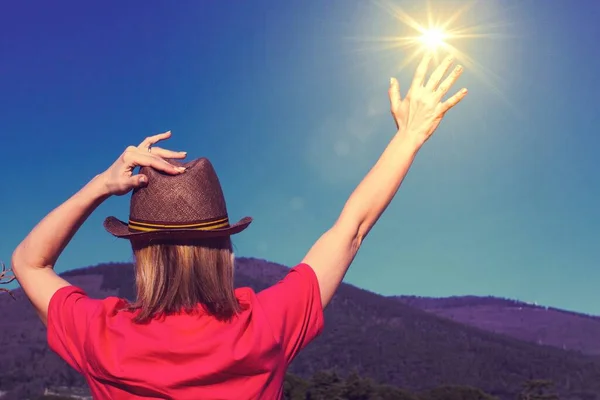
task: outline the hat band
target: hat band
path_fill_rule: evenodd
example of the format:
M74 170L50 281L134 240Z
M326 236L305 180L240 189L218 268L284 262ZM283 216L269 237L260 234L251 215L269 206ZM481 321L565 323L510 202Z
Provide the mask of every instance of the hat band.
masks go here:
M209 231L230 226L229 223L228 217L222 218L210 221L191 224L159 224L136 221L131 219L129 221L128 226L130 230L148 232L154 231L191 230Z

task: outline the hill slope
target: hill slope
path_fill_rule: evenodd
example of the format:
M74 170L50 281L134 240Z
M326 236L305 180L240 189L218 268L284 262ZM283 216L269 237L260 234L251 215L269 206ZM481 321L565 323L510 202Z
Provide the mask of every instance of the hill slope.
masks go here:
M336 369L343 375L354 368L362 375L369 376L380 382L393 384L415 390L421 390L445 384L456 384L474 386L506 399L515 397L524 381L533 378L552 379L566 399L600 399L600 361L596 358L547 346L540 346L460 324L405 304L393 298L384 297L349 285L343 284L325 313L326 325L324 333L293 362L290 372L306 377L317 370ZM0 296L0 312L2 323L0 362L4 372L0 375L0 390L19 390L22 397L29 389L38 392L45 385L71 386L83 383L82 379L46 347L43 327L23 293L16 291L17 303L8 296ZM92 297L115 295L131 298L133 291L133 277L131 264L108 264L64 273L71 282L85 288ZM258 291L272 284L285 275L288 268L256 259L238 259L236 280L238 286L249 286Z
M534 343L554 346L564 349L573 350L592 355L600 355L600 318L583 314L511 300L491 297L461 296L446 298L434 298L407 296L397 296L396 298L403 303L416 307L436 315L488 331L504 334L522 340Z

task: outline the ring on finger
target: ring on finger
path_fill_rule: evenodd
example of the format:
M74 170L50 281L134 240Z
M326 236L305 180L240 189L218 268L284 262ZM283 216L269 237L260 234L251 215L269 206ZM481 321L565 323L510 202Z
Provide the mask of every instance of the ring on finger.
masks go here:
M148 145L148 148L147 149L149 153L151 153L152 147L152 145Z

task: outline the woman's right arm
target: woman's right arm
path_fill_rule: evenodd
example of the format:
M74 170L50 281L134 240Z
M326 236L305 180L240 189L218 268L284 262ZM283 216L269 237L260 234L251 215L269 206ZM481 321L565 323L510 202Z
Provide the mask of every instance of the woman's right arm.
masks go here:
M48 309L52 298L58 290L71 285L54 271L54 266L61 253L87 218L104 200L113 195L121 195L146 184L147 177L132 172L138 166L150 166L172 175L184 172L168 162L163 157L183 158L184 154L155 147L151 155L146 149L151 145L170 136L170 132L149 137L137 147L130 146L115 162L109 169L95 177L79 191L51 212L37 224L13 252L12 261L12 269L17 280L35 308L43 323L47 323Z
M326 307L340 284L364 239L394 197L420 148L436 129L446 112L463 99L467 92L464 88L443 103L443 97L461 74L462 68L458 67L442 82L442 78L453 62L452 58L447 58L433 73L426 84L425 79L432 54L426 54L418 67L409 91L405 99L401 100L397 81L392 78L389 92L393 113L399 129L375 165L350 196L334 226L321 236L301 262L312 267L317 278L321 297L322 307Z

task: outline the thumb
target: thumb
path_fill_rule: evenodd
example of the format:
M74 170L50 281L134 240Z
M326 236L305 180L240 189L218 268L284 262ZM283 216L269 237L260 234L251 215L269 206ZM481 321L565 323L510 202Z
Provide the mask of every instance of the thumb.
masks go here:
M138 188L143 187L147 185L148 180L147 176L146 176L142 174L139 174L135 175L130 178L131 186L134 188Z
M400 93L399 82L394 77L390 78L390 86L388 92L389 99L392 112L394 112L399 109L401 101L401 97Z

